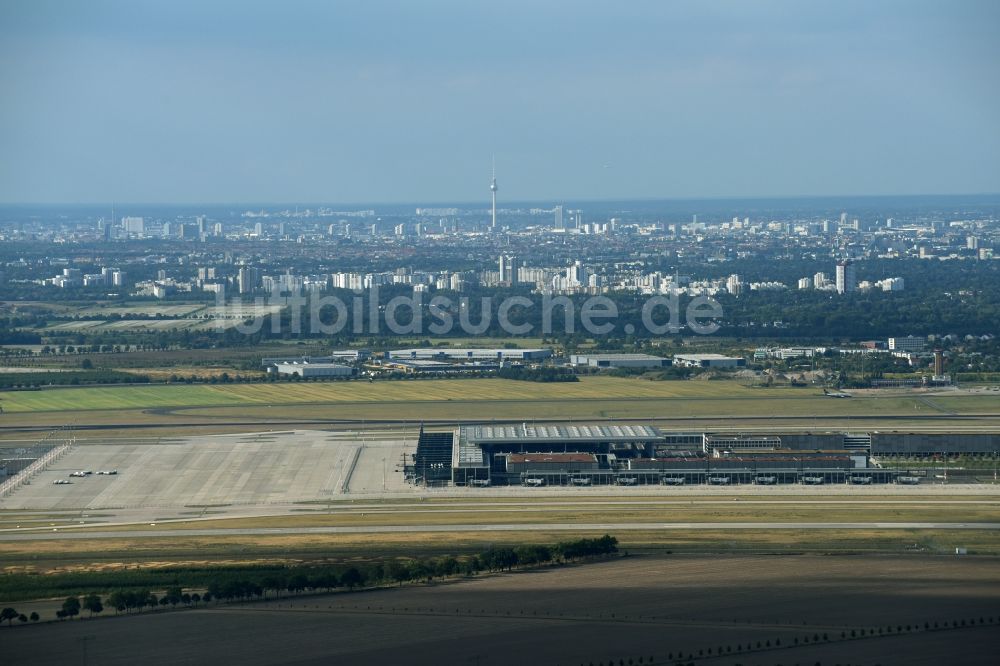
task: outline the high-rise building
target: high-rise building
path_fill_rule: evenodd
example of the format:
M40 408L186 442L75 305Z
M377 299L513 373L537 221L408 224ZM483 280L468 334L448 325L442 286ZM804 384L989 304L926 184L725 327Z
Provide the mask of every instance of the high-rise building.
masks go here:
M879 287L884 291L890 292L893 291L902 291L905 285L904 278L900 277L891 277L876 282L875 285Z
M144 227L144 217L122 217L122 226L125 232L131 234L143 234L145 230Z
M244 265L240 267L237 277L237 286L239 294L249 294L254 292L257 288L259 281L258 272L256 268Z
M817 272L813 278L813 284L815 289L821 289L825 286L827 282L825 273L821 272Z
M856 291L857 287L856 275L854 265L847 259L837 263L836 270L836 287L839 294Z
M727 290L730 294L739 295L742 289L742 283L739 274L733 274L728 277L726 284Z
M517 283L520 263L516 257L512 255L500 255L499 260L500 282L506 285L512 285Z
M554 228L559 230L564 229L563 206L555 206L554 211Z
M944 376L944 363L943 350L939 349L934 349L934 377L939 378Z
M566 280L570 286L579 286L588 284L588 278L589 272L581 261L575 261L573 265L566 268Z

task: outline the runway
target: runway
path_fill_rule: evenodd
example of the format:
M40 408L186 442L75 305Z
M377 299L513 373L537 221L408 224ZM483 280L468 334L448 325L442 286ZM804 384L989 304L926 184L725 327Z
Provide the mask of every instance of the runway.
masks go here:
M818 423L848 422L858 424L873 422L920 422L919 430L930 432L980 432L983 428L982 419L1000 419L997 413L938 413L932 414L911 414L907 413L831 415L822 416L795 414L781 415L777 414L729 416L725 415L643 416L627 417L629 422L676 427L681 424L721 431L745 431L752 432L773 430L775 421L783 422L782 430L808 432L816 429ZM122 431L140 431L167 428L175 429L194 428L257 428L267 426L290 428L325 428L378 427L395 428L412 426L417 418L395 418L361 419L337 418L212 420L207 418L196 422L159 421L129 422L109 422L97 424L74 423L71 430L79 432ZM463 419L426 417L418 421L429 427L456 427L460 425L494 425L497 419ZM52 431L52 424L38 425L0 425L0 433L35 433ZM578 423L580 419L560 417L532 417L532 422L556 425ZM169 408L146 411L160 415L181 417L185 411L202 407ZM587 423L617 423L622 421L622 417L593 415L586 418ZM722 400L711 398L703 398L700 400Z
M318 535L406 533L508 532L514 531L585 532L657 531L664 530L678 531L729 530L737 531L758 530L1000 530L1000 522L973 522L965 523L943 522L681 522L670 523L650 522L634 522L622 523L607 522L603 523L571 523L410 525L237 528L133 530L115 531L76 528L72 530L45 532L33 530L0 533L0 541L49 541L124 538L247 536Z

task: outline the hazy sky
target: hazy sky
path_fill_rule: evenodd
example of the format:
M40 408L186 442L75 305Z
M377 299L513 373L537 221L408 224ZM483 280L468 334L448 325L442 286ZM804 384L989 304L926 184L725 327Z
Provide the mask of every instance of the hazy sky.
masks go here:
M496 153L500 200L845 194L998 192L1000 183L1000 1L917 1L556 2L503 0L304 2L0 0L0 202L411 202L488 200L490 154Z

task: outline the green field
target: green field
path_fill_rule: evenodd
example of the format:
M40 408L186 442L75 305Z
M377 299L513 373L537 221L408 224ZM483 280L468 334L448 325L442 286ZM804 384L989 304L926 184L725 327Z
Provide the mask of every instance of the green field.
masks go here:
M233 518L199 521L157 521L157 530L177 533L163 536L139 536L133 533L150 529L147 523L100 527L103 536L91 539L0 541L0 571L8 573L119 569L125 566L155 567L214 563L292 562L319 558L450 552L479 549L492 544L547 543L555 539L543 526L553 523L580 523L580 531L559 531L558 539L601 535L583 526L598 523L650 523L650 530L621 530L616 534L626 548L702 552L748 552L949 553L959 544L982 556L1000 554L1000 533L996 530L893 530L874 527L877 522L937 521L942 522L996 522L998 511L997 497L990 495L809 495L757 497L741 495L667 497L592 497L550 496L505 498L499 507L496 498L463 498L367 502L357 507L353 501L310 505L316 510L288 515ZM872 522L872 528L816 530L664 530L657 527L660 522L722 523L723 522ZM310 526L447 525L482 524L483 532L409 532L338 534L307 533ZM299 528L303 532L282 534L238 534L236 530L270 527ZM524 524L524 531L488 531L490 524ZM216 535L188 534L190 529L216 529ZM11 520L19 512L5 512ZM76 531L68 524L62 531Z
M69 425L140 425L166 428L205 427L224 423L279 424L283 421L428 421L564 419L656 419L670 421L672 426L702 428L711 424L753 426L752 419L767 419L769 427L944 428L1000 429L1000 400L996 396L956 394L948 397L937 396L877 394L845 400L824 398L816 388L749 388L730 381L663 381L598 376L581 378L578 383L537 383L495 379L453 379L365 382L193 385L151 385L69 388L0 392L0 425L8 428Z
M752 399L816 397L816 390L764 389L749 389L732 382L660 382L608 377L588 377L576 383L537 383L495 379L389 381L372 383L362 382L217 385L184 385L65 388L36 391L7 392L0 395L4 411L12 413L46 411L222 406L249 404L262 405L317 403L447 401L656 399L667 398Z

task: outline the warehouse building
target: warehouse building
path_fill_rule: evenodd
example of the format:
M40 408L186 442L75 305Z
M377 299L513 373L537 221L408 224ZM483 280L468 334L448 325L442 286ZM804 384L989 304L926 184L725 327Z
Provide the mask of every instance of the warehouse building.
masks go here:
M355 369L349 366L333 363L286 362L280 362L272 366L277 374L288 376L297 375L303 379L314 378L349 377L354 375Z
M674 365L686 367L715 368L730 368L745 367L746 363L745 359L741 358L729 357L719 354L676 354L673 358Z
M619 354L577 354L569 356L572 365L599 368L660 368L672 366L672 360L647 354L629 353L621 353Z
M393 371L403 372L409 374L442 374L480 372L497 371L501 366L496 362L489 362L457 363L440 360L414 359L391 359L382 362L379 367Z
M312 364L317 363L351 363L363 361L370 356L370 352L366 350L339 350L331 352L325 356L270 357L266 357L261 360L261 365L265 367L270 367L282 363L308 363Z
M392 350L387 353L389 359L407 359L448 360L455 361L460 360L473 361L477 360L510 361L542 361L551 357L553 353L551 349L544 348L526 349L492 349L470 348L443 348L421 348Z

